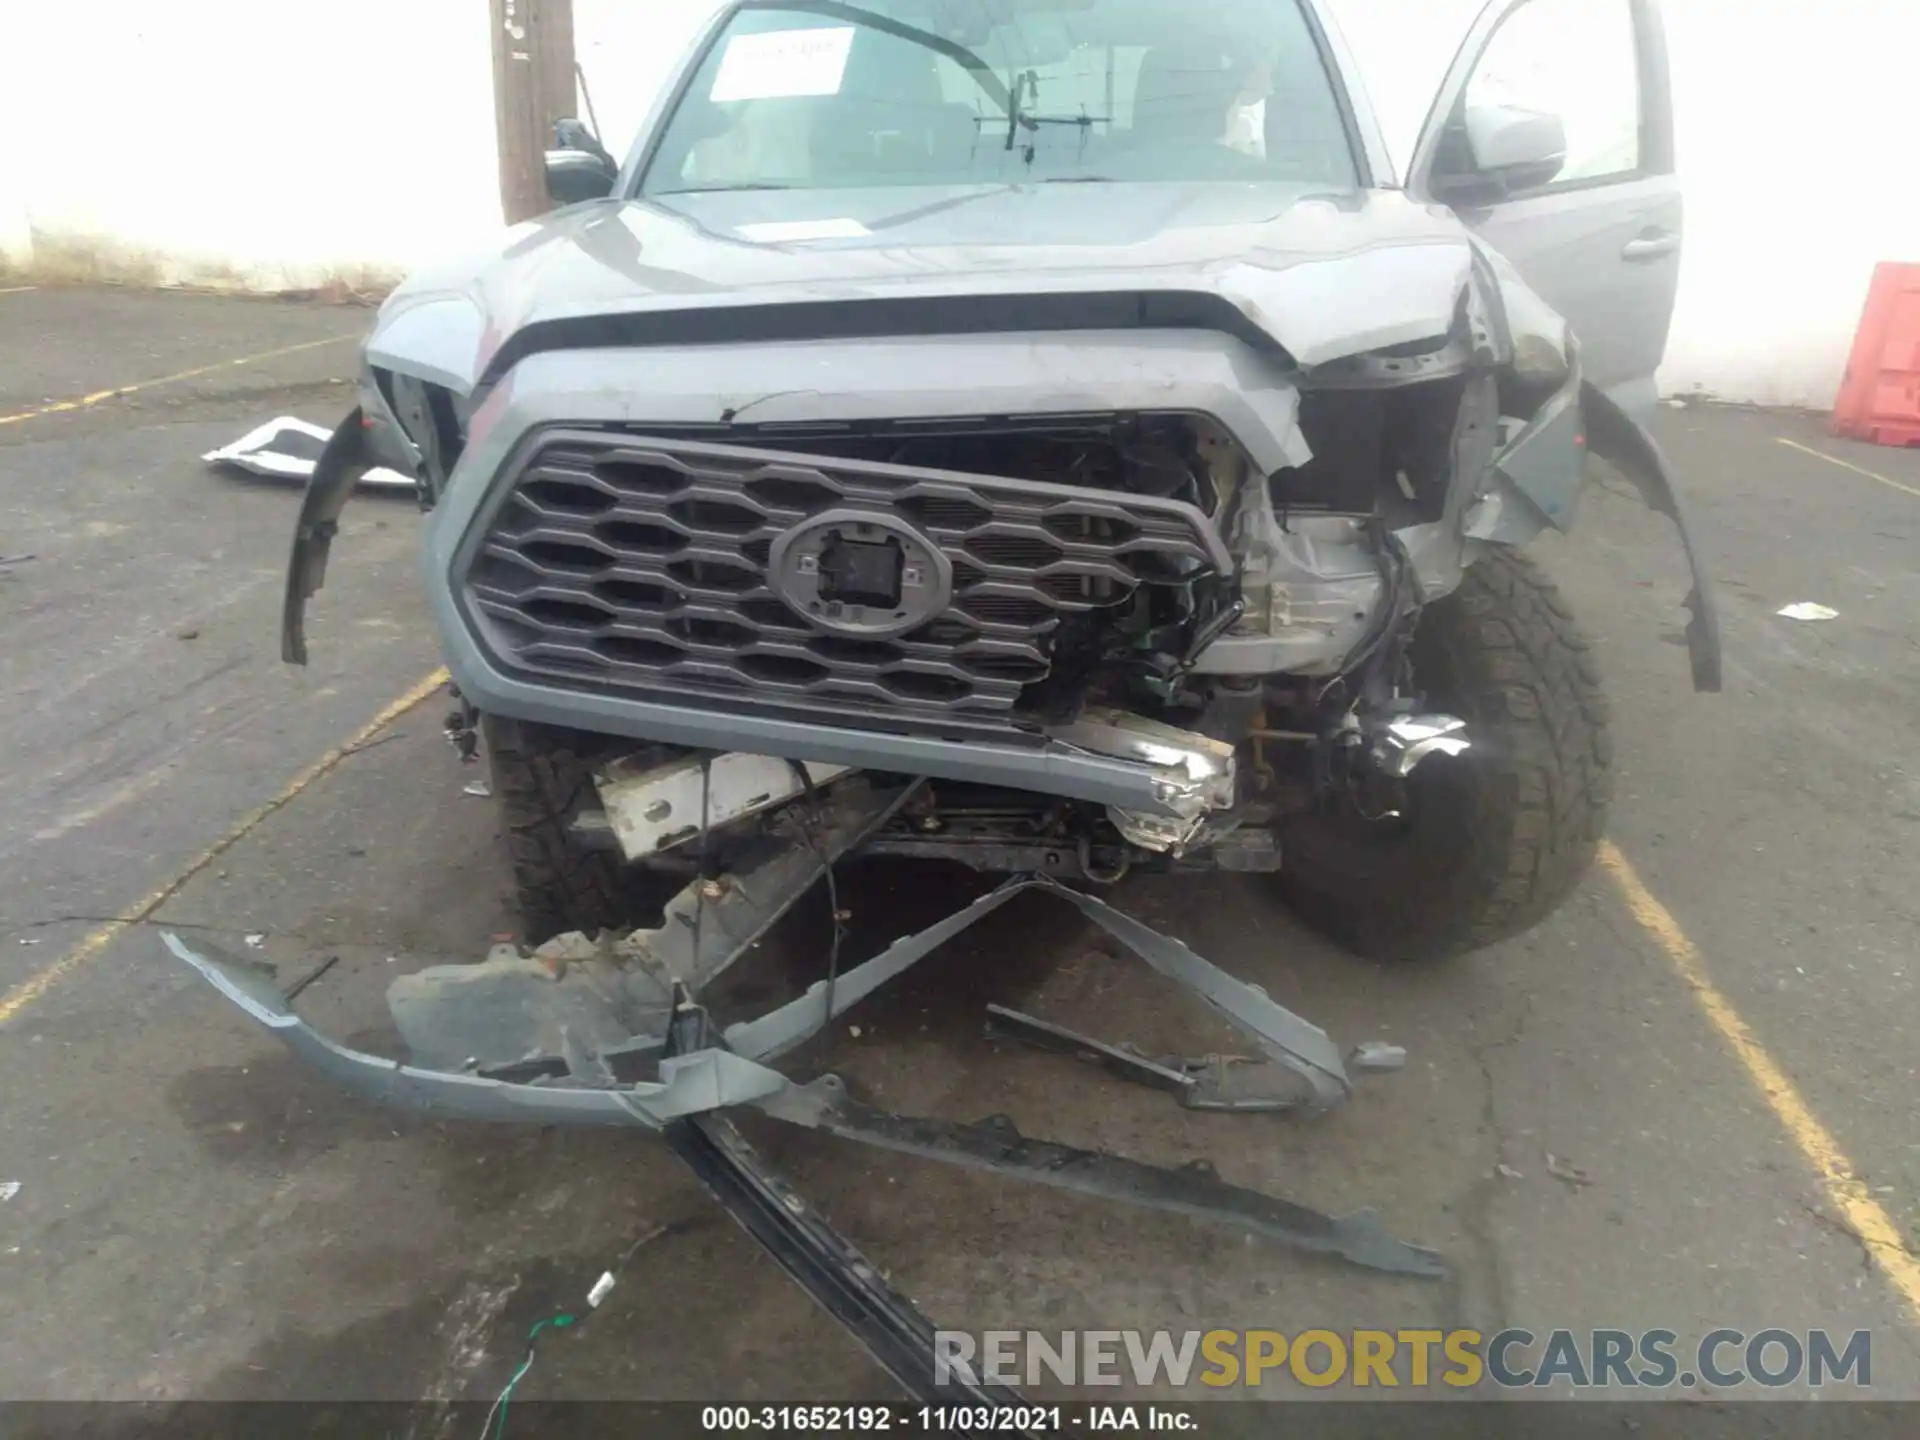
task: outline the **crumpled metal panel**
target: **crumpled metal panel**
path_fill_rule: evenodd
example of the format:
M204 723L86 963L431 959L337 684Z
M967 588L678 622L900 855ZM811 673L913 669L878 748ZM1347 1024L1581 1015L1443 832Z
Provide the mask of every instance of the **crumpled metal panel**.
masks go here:
M739 699L898 717L1006 717L1024 688L1048 673L1051 634L1066 614L1121 602L1142 583L1231 565L1220 536L1199 509L1179 501L1042 482L564 429L541 437L523 456L464 575L465 600L500 662L531 676L707 699ZM903 522L928 539L952 562L952 593L930 621L890 639L832 634L810 623L769 586L773 544L792 527L826 510L856 511Z

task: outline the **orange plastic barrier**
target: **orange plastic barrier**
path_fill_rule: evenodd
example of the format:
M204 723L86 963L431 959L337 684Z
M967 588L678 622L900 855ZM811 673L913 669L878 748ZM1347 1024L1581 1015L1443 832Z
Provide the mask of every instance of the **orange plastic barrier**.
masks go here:
M1920 446L1920 264L1879 263L1831 420L1833 434L1888 446Z

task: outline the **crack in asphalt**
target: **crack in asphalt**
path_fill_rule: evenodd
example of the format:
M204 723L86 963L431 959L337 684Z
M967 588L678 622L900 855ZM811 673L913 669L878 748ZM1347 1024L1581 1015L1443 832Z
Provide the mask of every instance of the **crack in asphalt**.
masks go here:
M1861 1268L1869 1272L1873 1271L1874 1257L1872 1243L1856 1229L1818 1206L1801 1199L1797 1207L1820 1227L1854 1242L1859 1248Z
M1505 1181L1499 1167L1506 1162L1510 1141L1501 1122L1496 1101L1497 1086L1492 1063L1493 1054L1517 1045L1533 1015L1533 997L1522 991L1519 1006L1504 1034L1470 1044L1466 1050L1476 1065L1482 1081L1479 1133L1492 1141L1492 1164L1450 1203L1471 1248L1473 1278L1484 1295L1469 1294L1468 1265L1462 1264L1447 1281L1446 1306L1455 1328L1480 1328L1489 1335L1505 1324L1509 1307L1505 1275L1491 1221L1495 1197ZM1473 1326L1475 1302L1487 1310L1479 1327Z

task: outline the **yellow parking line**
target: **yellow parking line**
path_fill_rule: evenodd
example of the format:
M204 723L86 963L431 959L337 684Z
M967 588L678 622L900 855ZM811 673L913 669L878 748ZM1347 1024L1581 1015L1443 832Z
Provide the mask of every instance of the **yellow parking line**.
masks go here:
M1792 440L1776 436L1778 443L1857 474L1909 495L1920 498L1920 488L1916 488L1883 476L1847 461Z
M235 827L192 861L183 871L137 903L130 913L106 922L85 936L65 955L0 997L0 1026L12 1022L70 973L102 951L124 932L148 920L192 879L273 814L279 811L381 730L431 696L449 679L446 669L437 669L389 704L351 736L307 767L271 800L243 818Z
M1916 1321L1920 1321L1920 1262L1907 1247L1896 1222L1875 1199L1834 1136L1819 1119L1795 1084L1709 977L1702 955L1671 913L1654 897L1619 848L1604 841L1597 858L1619 889L1631 913L1667 955L1715 1029L1738 1058L1766 1102L1817 1175L1829 1199L1885 1275L1902 1294Z
M36 409L0 416L0 427L59 413L82 410L111 399L231 368L242 367L270 359L357 339L357 335L337 335L225 360L43 406Z

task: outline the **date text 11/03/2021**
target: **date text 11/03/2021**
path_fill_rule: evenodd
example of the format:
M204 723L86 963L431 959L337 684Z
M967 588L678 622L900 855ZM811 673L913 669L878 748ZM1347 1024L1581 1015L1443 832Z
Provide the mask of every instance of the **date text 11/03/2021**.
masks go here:
M703 1432L791 1434L795 1433L1024 1434L1121 1431L1194 1432L1199 1428L1197 1415L1179 1407L1142 1404L1119 1404L991 1408L980 1406L847 1405L704 1406L700 1417Z

